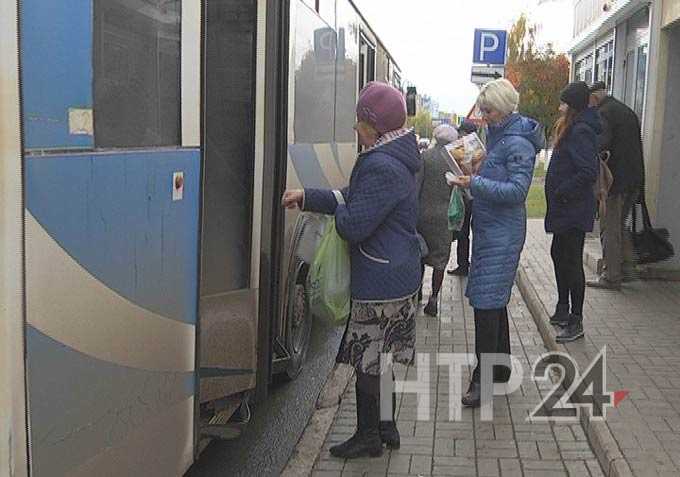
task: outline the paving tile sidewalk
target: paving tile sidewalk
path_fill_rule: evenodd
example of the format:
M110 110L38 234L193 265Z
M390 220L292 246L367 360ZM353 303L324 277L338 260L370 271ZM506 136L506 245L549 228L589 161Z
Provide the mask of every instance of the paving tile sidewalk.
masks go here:
M582 370L595 357L602 347L607 346L607 387L609 391L625 389L631 393L616 409L608 409L606 423L621 453L635 476L680 476L680 282L636 281L625 284L621 292L587 289L584 316L585 339L565 345L566 351L577 359ZM557 301L552 264L549 251L551 238L544 233L542 221L531 220L529 224L528 240L522 258L521 267L546 310L552 312Z
M529 376L530 366L546 349L527 308L516 289L509 308L512 352L527 370L521 389L507 397L497 397L494 402L494 422L480 422L480 410L463 409L461 421L450 421L448 411L448 371L446 367L435 368L436 352L472 353L474 349L474 326L472 311L463 295L464 280L447 275L442 293L439 318L430 318L419 313L416 351L431 354L431 415L429 421L417 421L417 399L415 395L400 396L398 404L398 425L402 438L401 450L386 451L382 458L347 461L334 458L329 454L329 447L350 437L355 428L355 399L352 385L348 388L312 473L316 477L367 476L603 476L602 472L580 424L553 424L528 422L526 417L553 385L533 382ZM416 367L396 368L397 379L416 380ZM464 372L463 387L467 388L469 373ZM425 295L430 294L426 284Z

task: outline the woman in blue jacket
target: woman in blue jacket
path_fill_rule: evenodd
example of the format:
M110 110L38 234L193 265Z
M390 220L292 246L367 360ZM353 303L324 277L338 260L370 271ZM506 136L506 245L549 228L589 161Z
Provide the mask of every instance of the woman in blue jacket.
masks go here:
M566 327L556 338L559 343L573 341L583 336L582 316L585 291L585 278L583 266L583 255L585 234L592 231L596 207L594 187L599 171L597 152L597 137L601 130L600 118L596 109L588 107L589 95L588 87L584 81L568 84L561 94L560 117L554 131L554 148L546 176L545 189L547 208L545 223L546 232L553 233L551 253L555 271L558 299L555 313L551 318L551 323Z
M511 83L504 78L487 83L481 90L477 104L488 127L487 142L487 155L471 176L462 176L457 179L457 185L470 188L475 205L472 211L472 230L473 234L471 263L466 294L474 310L475 324L475 350L477 361L468 391L461 401L466 406L478 407L481 401L481 362L483 354L496 354L509 355L505 364L509 364L510 344L507 308L526 235L526 211L525 202L532 179L536 154L544 147L544 133L540 124L515 112L519 102L519 95ZM495 366L493 370L493 382L508 382L510 375L509 366Z
M415 342L415 316L417 308L416 296L421 282L421 252L416 230L418 214L415 174L421 166L416 139L413 131L403 128L406 120L406 105L402 93L383 83L371 82L361 91L357 107L357 131L360 144L367 148L358 158L351 174L349 186L342 190L309 189L286 191L282 205L335 216L337 233L350 244L352 311L337 358L338 362L351 364L356 368L357 431L349 440L330 449L332 455L343 458L382 455L384 442L389 448L399 448L400 440L394 419L380 422L380 395L381 353L391 353L393 361L409 365L412 361Z

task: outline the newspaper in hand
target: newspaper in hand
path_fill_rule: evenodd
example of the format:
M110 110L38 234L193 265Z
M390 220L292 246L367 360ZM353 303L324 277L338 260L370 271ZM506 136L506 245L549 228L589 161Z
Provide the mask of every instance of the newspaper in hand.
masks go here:
M449 165L452 171L458 175L462 175L462 173L460 165L470 165L474 159L485 154L486 152L484 145L476 133L472 133L461 138L453 142L446 146L446 149L451 160L449 160Z

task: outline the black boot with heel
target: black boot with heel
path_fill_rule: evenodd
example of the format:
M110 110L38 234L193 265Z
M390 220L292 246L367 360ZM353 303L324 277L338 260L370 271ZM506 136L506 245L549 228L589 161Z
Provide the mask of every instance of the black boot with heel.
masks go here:
M383 453L383 446L381 440L379 406L378 399L370 394L362 391L357 383L356 390L357 424L357 429L354 435L346 441L330 448L330 453L335 457L346 459L353 459L363 457L380 457Z

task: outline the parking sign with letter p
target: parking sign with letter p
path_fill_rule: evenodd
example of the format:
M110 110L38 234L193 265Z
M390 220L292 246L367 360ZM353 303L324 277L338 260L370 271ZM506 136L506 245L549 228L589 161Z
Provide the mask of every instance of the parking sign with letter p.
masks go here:
M477 64L496 65L504 65L506 60L507 32L502 30L492 30L476 29L474 39L474 52L473 63Z

